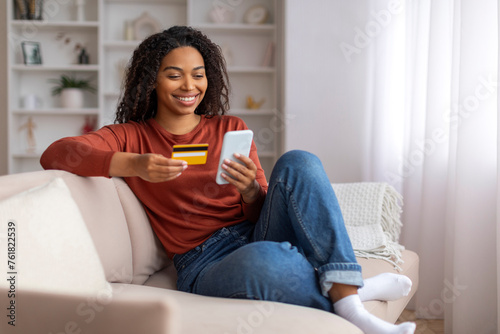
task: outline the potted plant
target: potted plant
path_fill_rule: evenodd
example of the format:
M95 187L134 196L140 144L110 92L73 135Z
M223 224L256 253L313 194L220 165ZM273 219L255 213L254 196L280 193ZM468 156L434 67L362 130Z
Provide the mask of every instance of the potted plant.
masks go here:
M56 84L52 89L52 96L60 95L61 107L66 108L82 108L83 104L83 92L88 91L94 93L97 91L95 87L91 85L91 79L80 79L69 75L63 74L57 79L49 79L49 82Z

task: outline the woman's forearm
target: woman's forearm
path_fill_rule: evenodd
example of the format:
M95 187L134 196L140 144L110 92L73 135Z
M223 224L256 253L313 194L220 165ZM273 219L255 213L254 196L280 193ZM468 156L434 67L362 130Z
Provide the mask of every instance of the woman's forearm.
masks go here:
M138 176L134 168L134 160L139 154L134 153L122 152L115 152L112 157L109 168L109 176L112 177L114 176L119 177L127 177Z
M51 169L64 170L82 176L109 176L109 166L114 152L96 148L85 142L72 138L63 138L50 145L41 156L40 163L44 169Z

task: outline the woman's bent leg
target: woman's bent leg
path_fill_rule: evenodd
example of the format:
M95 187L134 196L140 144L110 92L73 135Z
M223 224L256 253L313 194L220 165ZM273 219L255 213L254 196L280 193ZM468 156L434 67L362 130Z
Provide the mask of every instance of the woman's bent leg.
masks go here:
M318 158L309 153L301 151L291 151L283 156L277 163L272 173L268 192L262 213L255 229L254 240L271 240L278 241L287 240L299 247L306 258L318 271L322 296L334 296L334 310L337 314L355 324L368 334L413 334L415 329L415 323L404 323L397 326L384 321L367 312L355 290L355 286L363 286L361 268L357 263L335 194ZM344 296L337 290L340 285L344 291Z
M326 298L333 282L356 286L363 286L361 268L357 262L352 247L335 194L319 159L312 154L302 151L290 151L282 156L278 161L270 178L269 189L259 221L255 229L253 240L288 241L301 251L314 268L318 270L320 286L322 293Z

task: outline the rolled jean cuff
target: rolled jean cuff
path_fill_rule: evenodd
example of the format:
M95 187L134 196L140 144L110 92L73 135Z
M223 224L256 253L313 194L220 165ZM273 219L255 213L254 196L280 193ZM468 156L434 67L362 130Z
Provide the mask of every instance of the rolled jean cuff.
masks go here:
M322 266L318 268L319 280L323 296L329 297L328 293L331 288L333 283L339 283L343 284L356 286L361 287L363 286L363 280L361 272L361 266L357 263L337 263L333 264L331 263Z

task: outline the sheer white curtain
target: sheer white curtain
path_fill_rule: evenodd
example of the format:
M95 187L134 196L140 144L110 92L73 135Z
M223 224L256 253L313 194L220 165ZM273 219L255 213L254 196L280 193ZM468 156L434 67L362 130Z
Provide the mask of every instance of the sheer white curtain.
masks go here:
M419 316L427 318L445 318L446 333L496 333L498 329L497 315L499 266L497 252L500 247L500 233L497 238L498 147L497 135L499 105L497 101L498 53L498 5L496 0L409 0L404 3L404 14L376 45L373 52L374 65L390 68L391 64L384 54L397 55L406 60L404 64L395 63L396 68L403 68L403 75L385 75L372 66L372 95L384 99L384 103L374 103L371 113L371 154L364 178L371 180L385 180L396 186L404 195L404 227L402 241L408 248L418 252L421 260L420 287L413 305ZM404 95L403 108L399 98L388 93ZM401 30L405 37L401 44Z
M497 100L498 44L498 0L312 0L286 2L286 53L285 108L287 116L286 149L308 149L320 156L333 182L384 181L391 183L404 194L402 244L419 254L421 262L420 286L412 306L421 318L445 318L446 333L497 333L498 321L500 238L497 219L497 183L497 137L499 104Z

